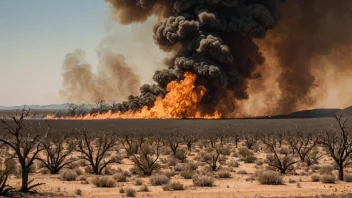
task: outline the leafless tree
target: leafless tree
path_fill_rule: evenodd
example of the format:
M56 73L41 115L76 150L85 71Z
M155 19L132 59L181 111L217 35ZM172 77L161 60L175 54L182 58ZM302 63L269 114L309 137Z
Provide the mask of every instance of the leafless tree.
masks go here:
M157 160L159 159L160 153L161 141L161 137L157 136L148 136L143 133L139 133L141 134L138 134L137 142L138 148L138 154L131 152L130 151L129 147L130 147L128 143L124 142L123 145L124 146L126 151L132 156L132 159L135 165L143 174L144 175L148 176L152 175L153 171L157 170L159 167Z
M282 174L286 174L287 170L293 166L294 164L298 162L299 161L294 160L292 156L291 155L287 153L283 154L279 154L277 150L276 151L277 143L277 142L274 135L272 134L263 134L261 137L261 141L266 145L273 155L267 155L268 165L273 167L279 170Z
M174 156L176 155L177 150L182 142L183 142L183 140L178 127L174 128L168 135L167 133L165 138L167 145L171 150Z
M210 168L214 171L218 170L221 166L219 163L220 160L223 152L224 148L221 144L217 144L213 146L214 151L210 153L204 153L201 160L207 164L208 164Z
M320 133L313 134L312 132L302 132L296 127L294 134L290 133L288 136L287 141L289 144L293 152L293 155L296 151L299 156L302 162L305 162L306 159L310 153L317 145L319 141L320 137Z
M24 107L21 111L16 113L16 116L11 117L13 124L7 119L0 119L0 122L5 126L3 134L0 138L0 142L11 148L14 152L17 159L20 165L22 174L22 185L20 191L23 192L27 192L36 187L43 184L42 183L31 185L30 184L34 181L32 180L29 181L29 176L30 168L33 164L38 155L42 150L39 145L46 137L50 128L48 126L47 130L42 135L40 131L41 127L40 126L36 129L31 128L24 123L24 118L28 117L31 109Z
M89 133L83 128L80 138L76 141L78 141L76 151L82 154L80 158L87 161L91 167L93 171L93 173L97 175L101 175L103 170L110 164L116 163L120 163L121 159L117 157L109 157L109 153L114 147L117 141L116 135L104 133L103 134L99 133L98 135L87 134Z
M323 147L325 147L328 153L333 159L338 167L339 177L340 180L344 180L344 167L348 166L348 165L352 164L351 156L352 152L352 136L351 131L347 126L346 124L348 120L348 118L343 119L343 115L339 116L335 114L334 116L338 124L338 128L334 127L333 126L332 130L327 130L322 136L320 142Z
M51 174L58 174L61 169L67 165L71 164L73 162L77 160L73 159L74 158L68 159L69 156L75 149L76 144L75 143L71 137L67 135L55 134L57 135L51 135L46 141L42 141L40 144L41 148L42 148L44 153L44 157L37 157L36 159L42 162L46 168L50 171Z
M185 142L187 146L187 150L190 151L192 151L192 147L194 143L198 141L198 139L196 135L197 134L191 133L187 133L189 134L184 134L183 137L183 142Z

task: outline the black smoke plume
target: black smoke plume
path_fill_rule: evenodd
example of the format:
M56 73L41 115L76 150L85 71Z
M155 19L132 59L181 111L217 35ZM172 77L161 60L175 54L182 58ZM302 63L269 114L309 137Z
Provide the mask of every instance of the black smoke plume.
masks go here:
M281 0L106 0L109 4L116 20L123 24L130 24L136 22L142 22L152 15L158 15L159 23L154 26L154 41L161 49L172 54L166 61L168 68L155 72L153 79L157 84L153 85L144 85L140 88L141 94L137 96L130 96L128 100L118 105L118 111L137 110L144 106L152 107L156 98L166 96L166 85L172 81L182 80L184 72L191 72L197 75L197 85L206 86L207 92L200 104L202 113L209 113L214 112L221 99L226 98L229 94L235 100L243 100L249 97L247 92L248 80L261 77L260 73L256 73L256 68L261 65L265 60L258 47L254 42L254 38L260 39L265 37L267 30L272 28L278 23ZM234 110L227 108L222 114L226 111L230 112Z

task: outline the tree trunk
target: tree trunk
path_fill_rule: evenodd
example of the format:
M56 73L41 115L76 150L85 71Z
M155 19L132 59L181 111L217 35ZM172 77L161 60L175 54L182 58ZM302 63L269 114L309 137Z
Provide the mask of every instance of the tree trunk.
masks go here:
M344 169L343 164L340 164L339 167L338 171L339 173L339 180L343 181L344 179Z
M187 144L188 151L191 151L192 149L192 144L190 143Z
M20 191L23 192L27 192L28 190L28 180L29 170L26 169L28 168L22 168L22 185Z

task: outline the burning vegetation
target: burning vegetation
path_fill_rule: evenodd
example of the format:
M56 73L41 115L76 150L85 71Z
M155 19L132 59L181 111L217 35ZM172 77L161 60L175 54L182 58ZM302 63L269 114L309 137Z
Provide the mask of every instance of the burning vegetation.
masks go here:
M121 24L143 23L151 16L157 16L158 20L153 29L154 43L162 50L168 53L168 57L164 60L165 68L154 73L153 80L157 83L152 85L146 84L140 87L140 95L137 90L140 85L139 77L125 61L122 55L115 54L103 48L99 54L101 65L98 69L98 74L93 73L89 65L85 63L81 51L67 55L63 66L64 85L61 94L69 101L78 101L86 103L99 100L122 100L122 95L131 94L126 101L112 105L110 109L86 114L70 115L75 119L140 118L184 118L251 117L287 113L304 108L311 108L320 102L318 98L327 94L331 86L322 87L329 82L323 76L328 74L313 71L321 71L312 62L322 57L333 60L338 55L331 55L348 43L352 43L351 37L346 28L351 27L350 20L346 20L351 14L347 8L351 5L351 0L335 4L328 0L293 1L271 0L228 0L224 1L206 0L130 0L105 0L108 4L114 19ZM347 54L338 53L339 59L350 65L351 61ZM348 66L337 66L331 71L342 71L349 72Z

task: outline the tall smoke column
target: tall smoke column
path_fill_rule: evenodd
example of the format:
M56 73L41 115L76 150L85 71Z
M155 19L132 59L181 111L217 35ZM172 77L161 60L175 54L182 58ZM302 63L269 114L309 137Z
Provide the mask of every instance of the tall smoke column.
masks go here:
M156 71L153 78L157 85L144 85L140 88L141 96L131 96L128 101L121 103L118 107L119 111L138 110L145 106L152 107L157 97L164 97L166 93L166 87L171 81L182 80L184 72L191 72L197 75L196 85L203 85L207 91L201 102L200 111L204 113L210 113L215 111L221 99L225 98L230 95L238 100L247 99L247 83L248 79L260 78L260 74L255 72L257 67L265 61L257 45L253 42L253 38L264 38L267 30L273 27L278 21L281 0L153 0L106 0L112 9L114 17L122 24L128 24L145 21L150 15L157 15L160 22L154 26L154 41L162 50L171 52L172 56L166 60L168 68L160 71ZM225 114L234 110L229 108L219 110Z
M279 68L281 73L278 79L281 95L280 99L276 102L277 106L275 111L277 114L284 113L289 113L304 108L311 108L322 98L327 90L322 90L322 84L331 79L314 74L313 71L316 70L323 72L327 66L321 63L320 58L326 58L331 60L331 62L336 63L346 60L343 64L335 64L332 70L341 77L343 76L337 73L346 73L351 70L352 63L346 46L352 47L352 0L288 0L281 6L281 17L280 22L267 36L262 45L272 49L278 62ZM313 95L313 91L321 93ZM341 53L336 53L336 51L341 51ZM319 77L325 79L318 79Z

